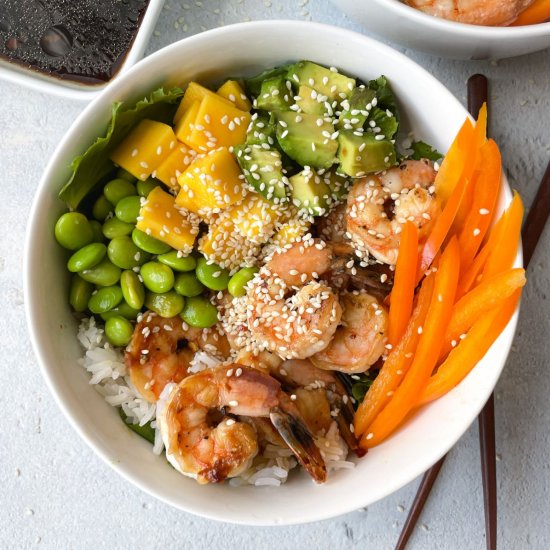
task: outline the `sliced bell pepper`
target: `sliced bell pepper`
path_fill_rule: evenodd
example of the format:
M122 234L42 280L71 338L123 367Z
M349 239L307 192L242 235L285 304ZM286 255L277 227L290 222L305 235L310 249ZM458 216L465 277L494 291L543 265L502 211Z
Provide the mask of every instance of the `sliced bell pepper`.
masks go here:
M531 5L521 12L516 20L510 25L515 26L520 26L537 24L542 23L550 19L550 0L535 0Z

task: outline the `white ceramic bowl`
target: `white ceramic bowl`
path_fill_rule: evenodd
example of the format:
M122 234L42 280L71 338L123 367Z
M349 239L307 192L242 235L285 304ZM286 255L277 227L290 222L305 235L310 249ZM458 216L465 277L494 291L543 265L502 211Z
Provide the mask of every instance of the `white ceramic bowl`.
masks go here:
M59 78L25 68L0 58L0 78L26 87L66 98L89 101L98 95L108 84L89 85ZM133 42L119 70L112 80L117 78L142 58L165 0L150 0Z
M29 221L24 266L27 316L33 346L44 376L60 407L79 434L111 467L143 490L183 510L214 519L237 523L262 525L300 523L332 517L367 505L395 491L426 470L451 448L475 418L490 394L504 365L517 321L515 317L485 358L459 387L440 400L421 410L397 433L358 462L355 469L336 472L324 486L315 486L304 472L294 476L281 488L255 487L232 488L226 484L201 486L170 468L164 458L153 455L150 445L132 432L121 422L116 410L108 405L89 383L89 375L76 363L82 352L76 337L77 326L67 302L68 275L64 264L65 255L55 241L53 231L55 220L65 208L56 195L69 174L69 163L103 132L109 119L112 101L133 100L166 83L186 83L192 78L208 84L228 75L251 75L265 68L293 60L310 59L366 80L384 74L390 78L402 109L404 125L415 129L419 137L446 151L467 113L453 95L423 69L397 52L373 40L349 31L319 24L282 21L236 24L200 34L169 46L142 61L111 85L82 112L54 153L37 190ZM511 197L506 186L501 202Z
M334 4L343 10L352 20L356 20L372 33L406 47L441 57L464 59L497 59L517 56L541 50L550 47L550 23L517 27L499 27L477 26L453 22L425 14L397 0L332 0Z

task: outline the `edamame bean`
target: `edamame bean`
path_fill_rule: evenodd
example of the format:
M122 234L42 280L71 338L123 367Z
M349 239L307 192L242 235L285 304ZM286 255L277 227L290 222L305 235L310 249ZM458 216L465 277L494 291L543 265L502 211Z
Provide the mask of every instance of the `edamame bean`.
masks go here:
M131 340L133 332L133 327L132 323L123 317L119 316L115 316L108 319L105 324L105 335L110 343L115 346L126 346Z
M175 278L173 272L170 267L161 263L154 261L144 264L141 268L140 273L144 284L148 290L159 294L167 292L173 288Z
M137 310L141 309L144 303L145 297L145 289L137 274L130 270L126 270L121 275L120 284L125 302L131 307Z
M104 258L108 248L103 243L93 243L88 245L87 245L76 252L70 257L67 263L67 267L69 271L76 273L93 267L99 263Z
M190 297L185 301L185 305L180 315L182 318L189 326L199 328L208 328L216 324L218 312L216 307L211 303L207 297L203 296Z
M139 180L136 185L138 194L142 197L146 198L153 189L159 186L159 182L153 179L154 178L150 178L144 181Z
M127 223L135 224L139 215L141 205L139 196L129 196L120 200L117 204L115 210L116 217L120 220Z
M97 198L92 208L92 214L94 218L100 222L104 222L107 217L109 213L113 211L113 206L103 194Z
M94 236L93 238L93 242L100 243L101 243L105 240L102 229L102 225L96 220L90 220L89 222L92 228Z
M145 306L159 315L164 318L168 318L176 316L183 310L185 303L185 299L174 291L170 291L165 293L160 294L152 292L147 293L145 300Z
M136 228L132 232L132 239L135 245L146 252L153 254L163 254L168 252L172 249L170 246L148 235L144 232Z
M233 275L229 281L228 286L228 290L231 295L235 297L240 297L246 295L246 290L245 288L248 282L253 278L255 274L259 269L255 267L248 267L241 269Z
M93 230L86 216L78 212L67 212L60 217L56 222L54 231L56 239L60 245L69 250L77 250L92 242L94 237Z
M135 182L137 178L132 174L126 170L122 168L119 168L116 173L116 178L119 179L124 179L132 183L134 183Z
M176 271L186 272L194 270L196 266L196 259L192 256L179 256L179 252L175 250L158 256L157 260L167 265Z
M123 297L121 288L118 286L109 286L98 289L95 293L92 294L88 303L88 307L91 312L95 314L103 313L110 310L115 307L121 302Z
M88 303L94 289L93 285L83 279L77 274L72 276L69 298L69 302L74 311L79 312L87 311Z
M120 278L121 272L120 268L114 265L108 258L104 258L100 263L89 269L84 270L79 274L84 280L99 286L111 286L117 283Z
M104 236L108 239L113 239L120 236L129 235L132 231L135 225L128 223L124 222L115 217L107 220L103 225L103 232Z
M110 181L106 184L103 191L105 196L114 207L122 199L128 196L136 195L137 191L134 185L125 179L118 178Z
M141 265L149 260L151 256L137 247L129 236L121 236L113 239L110 242L107 249L107 253L109 258L113 264L123 269L131 269Z
M192 297L200 295L206 288L197 278L194 272L186 272L182 273L178 273L175 278L174 287L175 291L179 294L186 297Z
M215 263L208 263L204 257L200 257L197 262L196 275L200 282L210 289L218 291L226 289L229 281L229 274L227 270L223 269Z
M102 319L106 321L110 318L116 316L121 316L127 319L135 320L140 312L140 310L135 309L131 307L123 300L119 305L107 312L100 314Z

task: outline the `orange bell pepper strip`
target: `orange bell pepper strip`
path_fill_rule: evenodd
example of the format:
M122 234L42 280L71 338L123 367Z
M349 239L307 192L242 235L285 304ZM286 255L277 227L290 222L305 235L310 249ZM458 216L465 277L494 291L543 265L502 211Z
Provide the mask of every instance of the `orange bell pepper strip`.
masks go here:
M405 225L401 234L398 256L394 276L394 282L391 294L391 299L388 317L388 341L393 347L401 340L411 316L414 298L414 292L416 285L416 277L418 253L418 230L415 224L409 221Z
M379 444L387 438L402 422L415 405L421 392L427 383L436 365L445 332L451 317L460 267L460 254L457 239L453 237L442 254L438 269L435 275L434 291L420 339L411 365L405 376L388 403L377 416L361 437L360 446L365 449Z
M440 397L458 385L470 372L484 356L507 325L517 308L522 289L517 289L512 295L505 299L497 306L479 318L468 332L466 337L451 351L446 359L431 378L422 393L417 404L419 407Z
M397 345L391 351L356 412L354 420L354 431L357 436L362 435L377 415L389 401L391 395L401 382L404 374L409 367L420 336L418 329L423 326L432 298L435 279L434 273L430 273L424 279L418 294L416 304L404 335Z
M453 307L452 318L444 335L441 350L441 358L448 354L460 339L484 313L492 309L502 300L510 296L519 288L523 287L526 283L525 272L524 268L514 268L485 279L461 298Z
M470 266L481 244L490 225L500 190L501 176L501 157L499 149L496 143L491 138L480 148L480 170L473 189L472 200L469 211L459 235L459 244L461 252L461 267L464 271Z
M550 19L550 0L535 0L531 5L521 12L516 20L510 25L515 26L531 25L542 23Z

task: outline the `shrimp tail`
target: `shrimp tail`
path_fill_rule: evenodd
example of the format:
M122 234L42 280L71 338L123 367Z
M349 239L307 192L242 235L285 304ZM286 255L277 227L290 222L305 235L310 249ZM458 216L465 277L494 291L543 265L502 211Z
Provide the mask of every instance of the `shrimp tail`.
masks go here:
M350 399L344 400L339 396L334 400L339 412L336 419L340 433L350 450L354 452L359 458L365 455L366 451L359 447L357 438L356 437L352 430L354 415L354 410Z
M325 463L318 448L315 443L312 434L298 416L283 410L279 407L274 407L270 413L270 420L286 443L293 452L300 463L306 470L315 482L320 483L324 483L327 478L327 472Z

